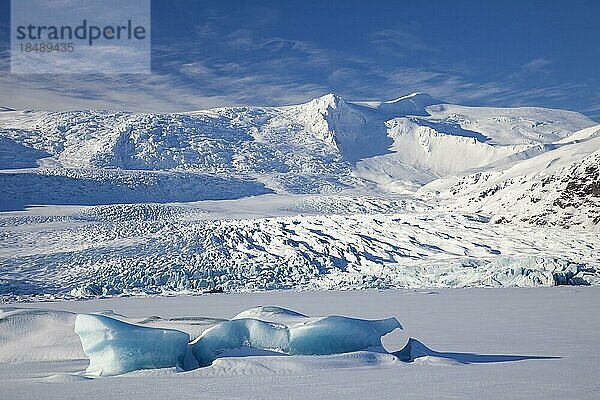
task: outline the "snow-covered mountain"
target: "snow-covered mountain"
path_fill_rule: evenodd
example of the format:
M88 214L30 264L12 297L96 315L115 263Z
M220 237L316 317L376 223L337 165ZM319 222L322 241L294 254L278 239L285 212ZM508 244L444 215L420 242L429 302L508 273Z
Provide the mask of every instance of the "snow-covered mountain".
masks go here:
M0 115L0 295L26 299L32 296L67 297L212 290L218 286L228 291L307 288L378 288L401 287L523 286L600 283L600 259L594 249L600 224L599 188L600 124L576 112L538 108L497 108L451 105L420 92L389 101L351 102L331 93L303 104L283 107L232 107L171 114L153 114L99 111L2 111Z
M384 191L410 192L435 179L485 165L566 137L575 131L594 125L594 121L574 112L533 108L504 109L467 107L450 105L422 93L414 93L392 101L380 102L349 102L334 94L329 94L301 105L284 107L239 107L215 109L184 114L149 114L99 111L47 112L33 111L8 111L0 114L1 170L12 170L10 178L2 177L4 181L35 179L55 188L56 200L73 199L75 187L97 189L99 177L104 181L144 181L144 177L176 175L167 179L172 187L195 176L202 182L217 181L217 191L224 175L243 194L280 193L330 193L357 186L378 184ZM199 193L192 193L184 186L172 192L181 194L172 200L208 198ZM169 198L153 177L144 185L162 193L161 198ZM19 202L18 193L2 191L1 198ZM164 175L140 174L130 177L132 170L162 171ZM24 193L24 205L32 200ZM134 193L137 189L122 182ZM122 195L116 202L126 202ZM70 180L56 179L67 175ZM185 171L185 179L177 178ZM140 200L132 193L134 202Z
M600 124L577 132L553 144L545 145L514 154L505 159L462 176L453 176L435 181L420 189L420 193L425 194L433 193L447 205L465 211L483 213L494 215L494 222L510 222L515 219L540 225L556 224L566 227L581 225L590 227L600 225Z

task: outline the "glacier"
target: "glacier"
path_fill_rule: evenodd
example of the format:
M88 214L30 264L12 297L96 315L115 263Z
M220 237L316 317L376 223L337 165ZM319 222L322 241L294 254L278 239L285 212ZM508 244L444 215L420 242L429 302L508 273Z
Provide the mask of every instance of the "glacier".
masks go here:
M368 320L339 316L331 316L320 318L310 318L279 307L256 307L244 312L258 316L265 313L280 318L278 322L269 322L254 318L237 318L222 322L206 330L197 338L189 344L189 348L196 362L187 361L188 351L189 334L177 330L141 326L128 323L103 315L78 314L75 321L75 331L80 338L85 353L91 360L86 372L91 375L104 376L117 375L137 370L176 367L186 369L209 366L218 358L234 355L257 354L299 355L329 355L363 351L387 353L381 342L381 337L402 326L395 317L378 320ZM286 320L295 321L287 325L281 322Z
M388 101L350 101L332 93L302 104L279 107L232 107L173 114L136 113L86 110L52 113L41 111L5 111L0 117L0 183L0 300L17 301L37 299L73 299L109 296L276 290L428 288L436 287L596 285L600 282L600 257L596 250L600 225L600 124L576 112L527 107L515 108L468 107L450 104L419 92Z
M101 315L83 314L78 314L75 321L75 332L79 336L85 353L91 360L86 372L91 375L97 375L110 376L141 369L150 369L183 366L189 340L189 334L176 330L145 327L123 322L113 318Z

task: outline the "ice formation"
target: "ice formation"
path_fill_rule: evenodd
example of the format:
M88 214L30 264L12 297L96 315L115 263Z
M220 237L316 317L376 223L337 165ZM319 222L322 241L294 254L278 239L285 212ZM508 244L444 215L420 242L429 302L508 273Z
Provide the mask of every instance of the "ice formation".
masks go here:
M192 351L201 366L209 364L227 351L244 347L263 350L269 350L291 355L324 355L342 353L370 349L384 350L381 343L381 337L397 328L401 328L400 323L394 318L379 320L364 320L338 316L332 316L295 324L290 326L248 318L236 319L224 322L204 332L202 336L192 343Z
M103 315L78 314L75 323L75 331L80 338L85 354L89 356L90 362L87 372L94 375L116 375L135 370L182 366L189 340L189 334L176 330L144 327L127 323Z
M252 354L262 351L284 355L328 355L366 350L386 352L381 343L381 337L401 326L396 318L377 320L366 320L337 316L311 318L276 307L266 307L266 312L287 317L294 315L297 319L289 325L278 322L268 322L253 318L241 318L223 322L207 330L189 345L198 366L208 366L217 358L229 355ZM79 335L85 352L90 358L90 364L86 372L97 375L115 375L135 370L171 367L184 367L189 338L188 334L176 330L142 327L99 315L78 314L75 325L75 332ZM263 308L259 307L245 312L259 316Z
M381 337L398 328L403 329L396 318L392 318L377 320L366 320L337 316L330 316L322 319L289 327L289 344L287 350L288 354L305 355L323 355L349 352L370 349L384 350L381 341Z
M248 318L249 319L238 319L224 322L204 332L203 335L193 342L191 346L193 354L200 366L206 366L211 364L215 359L229 351L245 347L254 349L269 350L283 353L287 350L289 341L289 333L288 328L284 325L276 324Z

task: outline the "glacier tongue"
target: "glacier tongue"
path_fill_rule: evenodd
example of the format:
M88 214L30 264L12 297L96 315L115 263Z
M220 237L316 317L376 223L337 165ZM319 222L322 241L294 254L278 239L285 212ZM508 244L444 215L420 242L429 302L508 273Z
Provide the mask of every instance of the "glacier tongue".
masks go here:
M600 124L576 112L535 108L482 108L447 104L420 92L389 101L351 102L332 94L298 105L282 107L238 107L169 114L156 114L98 111L47 112L14 110L0 115L0 187L0 297L15 300L169 293L287 289L339 289L596 284L600 281L600 258L595 250L600 222Z
M81 340L85 354L90 357L90 363L86 372L93 375L101 375L105 376L116 375L140 369L149 369L182 366L186 353L189 340L189 334L177 330L152 328L134 325L101 315L78 314L75 321L75 331Z

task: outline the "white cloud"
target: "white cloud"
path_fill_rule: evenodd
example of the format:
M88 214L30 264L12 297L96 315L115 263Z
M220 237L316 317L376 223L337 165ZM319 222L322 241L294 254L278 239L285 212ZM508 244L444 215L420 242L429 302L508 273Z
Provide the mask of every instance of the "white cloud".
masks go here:
M174 46L154 46L161 69L151 75L107 76L28 76L0 75L0 107L53 109L98 108L164 112L187 111L205 108L236 105L278 105L299 103L328 92L334 92L353 100L382 100L395 98L414 91L424 91L439 99L461 104L511 106L529 105L548 106L559 104L567 96L587 90L585 85L549 85L545 87L531 87L526 76L535 69L542 70L552 62L542 57L534 59L510 73L488 82L476 81L471 67L463 65L438 65L431 63L426 67L390 63L384 67L369 58L320 48L309 42L275 37L261 37L245 28L223 36L218 43L224 55L217 57L204 54L202 47L185 46L181 43ZM407 44L412 38L401 32L381 31L373 35L375 41ZM209 25L199 28L200 35L214 37L218 34ZM426 51L429 47L412 39L413 45Z

